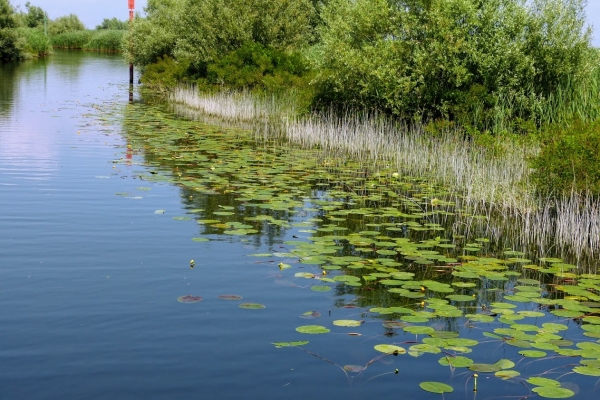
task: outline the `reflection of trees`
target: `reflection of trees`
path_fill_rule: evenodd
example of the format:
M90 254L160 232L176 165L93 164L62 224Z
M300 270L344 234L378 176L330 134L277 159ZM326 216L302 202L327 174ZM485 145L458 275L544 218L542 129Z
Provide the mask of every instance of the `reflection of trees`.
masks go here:
M17 79L17 75L18 63L14 62L8 63L0 63L0 80L3 84L0 84L0 114L4 114L9 112L14 101L14 94L18 84Z

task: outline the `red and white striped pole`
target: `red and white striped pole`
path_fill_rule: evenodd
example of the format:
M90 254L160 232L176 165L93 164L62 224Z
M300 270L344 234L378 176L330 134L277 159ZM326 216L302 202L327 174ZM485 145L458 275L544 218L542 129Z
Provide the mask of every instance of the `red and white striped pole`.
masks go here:
M128 0L129 18L130 29L132 28L133 18L134 18L135 0ZM129 70L130 74L129 81L130 85L133 85L134 81L134 68L133 63L130 63Z

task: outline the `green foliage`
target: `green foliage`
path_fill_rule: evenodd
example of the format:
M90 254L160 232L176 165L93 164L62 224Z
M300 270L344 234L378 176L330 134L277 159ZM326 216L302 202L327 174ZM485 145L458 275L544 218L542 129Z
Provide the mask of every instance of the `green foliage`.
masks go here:
M16 30L17 24L14 11L8 0L0 0L0 62L15 60L23 57L22 45L22 41L20 40Z
M600 160L598 156L600 152L600 121L590 123L579 122L568 128L554 126L547 131L543 137L541 150L537 157L531 160L531 165L534 169L532 177L540 194L546 195L557 196L574 191L591 193L597 196L600 192Z
M92 31L91 39L86 43L84 44L83 48L87 50L105 51L114 52L120 51L122 47L122 42L125 32L126 31L120 30L101 30L99 31Z
M332 0L323 8L320 51L318 60L320 101L325 104L335 103L353 107L373 107L385 110L407 119L426 120L439 117L455 120L482 130L504 128L502 124L515 118L540 123L541 113L550 97L569 80L577 85L589 76L596 59L590 44L590 30L585 28L583 0L535 0L528 2L517 0L414 0L410 1L368 0Z
M52 47L49 39L44 33L42 29L36 28L30 28L22 27L18 29L19 35L25 39L24 50L26 52L30 55L34 57L39 57L47 55L52 52Z
M123 42L123 51L128 61L140 66L145 66L156 62L163 57L172 57L178 37L178 33L181 16L184 12L185 0L149 0L145 9L148 18L134 18L131 28L127 33Z
M51 36L54 36L69 32L84 31L85 27L84 25L74 13L69 15L60 17L50 22L49 26L48 31Z
M105 18L102 22L101 24L96 26L96 30L127 30L129 27L129 22L127 21L122 21L118 19L115 17L111 18L113 19L109 19Z
M25 5L27 12L24 16L24 22L27 27L31 28L35 28L39 26L44 26L44 21L47 16L46 12L42 8L32 5L29 1Z
M160 58L154 63L147 66L144 70L141 80L147 86L160 88L169 87L173 87L177 84L186 80L187 70L188 68L186 64L179 63L170 56L165 56Z
M66 32L56 35L51 36L51 42L53 46L57 48L68 49L83 49L87 43L91 40L92 36L92 31L86 30L80 30L78 31L72 31Z
M255 42L261 45L279 50L298 49L308 44L313 36L314 8L310 0L149 0L146 10L147 19L135 19L131 32L126 39L125 53L136 65L149 65L165 55L173 57L179 61L191 64L195 70L204 68L207 64L219 60L223 54L228 54L248 42Z
M302 78L309 71L305 61L299 53L289 53L264 46L253 42L248 42L216 62L208 64L206 78L201 79L201 83L212 85L224 85L231 88L240 89L244 88L259 89L272 92L299 86L304 82Z

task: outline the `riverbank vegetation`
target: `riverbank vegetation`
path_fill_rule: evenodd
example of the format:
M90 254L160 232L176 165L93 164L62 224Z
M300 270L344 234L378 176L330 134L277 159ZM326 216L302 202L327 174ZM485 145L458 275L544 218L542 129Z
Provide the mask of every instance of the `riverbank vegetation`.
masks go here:
M0 0L0 60L7 61L46 56L51 53L53 48L117 52L121 50L121 45L125 31L128 27L128 22L120 21L116 18L106 19L93 30L88 30L75 14L71 14L50 20L44 10L27 2L24 10L19 10L12 7L8 0Z
M579 253L589 249L600 220L597 204L600 178L596 156L600 138L597 133L600 104L598 51L590 45L591 33L585 22L584 0L496 0L404 1L370 0L288 1L272 2L149 0L146 18L136 20L127 36L126 58L144 69L142 80L147 86L167 88L173 102L188 105L213 118L218 117L251 126L258 138L284 138L308 148L320 147L336 160L349 154L375 169L391 165L401 174L427 176L444 185L483 215L507 220L528 240L552 237Z
M514 182L543 197L559 197L572 191L596 193L600 186L597 174L589 170L596 164L591 158L585 166L580 162L582 153L589 154L600 142L594 133L600 113L600 86L599 53L591 44L582 0L432 0L428 1L348 0L225 1L149 0L146 18L137 18L125 41L126 58L144 69L142 80L148 86L174 87L178 85L194 85L209 99L215 91L248 91L258 96L286 97L293 93L297 115L315 117L311 113L335 112L339 115L354 112L384 115L402 125L434 136L449 129L481 146L482 150L493 157L502 152L506 141L529 144L528 150L520 153L527 170L527 181ZM559 148L566 140L574 151L558 155L551 147ZM549 172L553 165L573 165L563 173Z

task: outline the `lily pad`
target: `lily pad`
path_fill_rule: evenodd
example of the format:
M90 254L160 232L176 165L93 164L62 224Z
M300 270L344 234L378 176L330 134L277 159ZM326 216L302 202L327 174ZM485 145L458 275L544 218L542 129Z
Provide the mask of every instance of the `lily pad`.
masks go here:
M531 390L536 393L541 397L548 398L568 398L574 396L574 392L568 389L560 387L552 387L543 386L537 387Z
M177 298L178 301L182 303L196 303L202 301L203 299L201 296L185 295Z
M326 292L331 290L331 287L323 285L315 285L311 287L311 290L319 292Z
M327 328L323 326L315 325L304 325L306 326L301 326L296 328L296 331L301 333L310 334L324 334L330 332L330 329Z
M334 319L333 324L337 326L348 327L357 327L363 324L364 321L354 320L335 320Z
M386 344L379 344L374 346L375 350L376 350L383 353L390 354L405 354L406 350L403 348L399 346Z
M265 305L257 303L243 303L238 305L238 307L246 309L264 309L265 307Z
M305 345L309 343L309 341L295 341L293 342L272 342L272 343L276 348L289 347L295 347Z
M308 319L314 319L320 317L321 315L322 314L317 311L308 311L300 315L301 318Z
M446 384L438 382L433 382L430 381L426 382L421 382L420 385L421 389L422 389L429 392L436 393L440 394L453 392L453 388L450 386Z
M218 298L223 300L234 301L240 300L244 297L237 295L219 295Z

